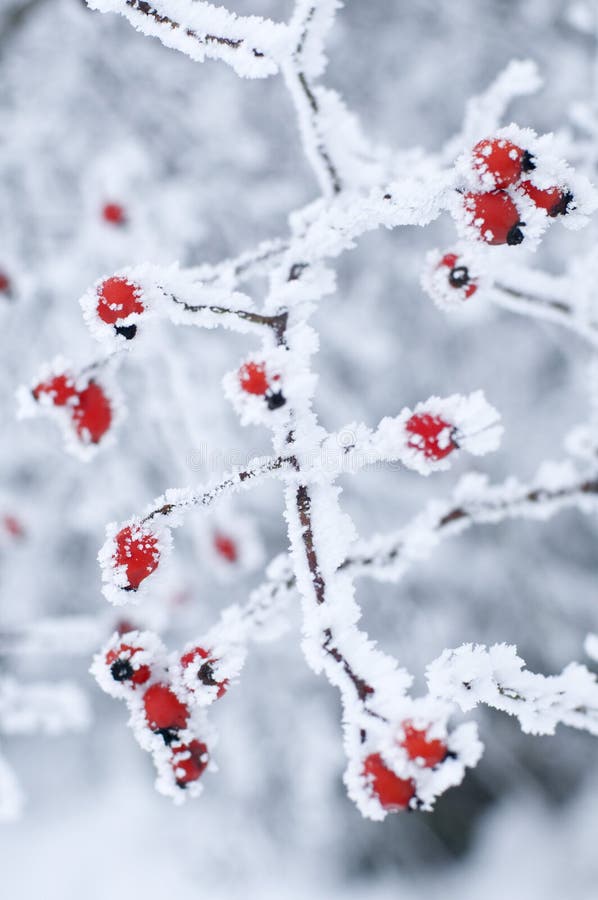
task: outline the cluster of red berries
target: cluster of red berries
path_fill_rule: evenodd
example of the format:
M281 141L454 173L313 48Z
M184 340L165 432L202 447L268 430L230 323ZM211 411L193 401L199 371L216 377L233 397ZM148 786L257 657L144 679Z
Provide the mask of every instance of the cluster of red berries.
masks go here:
M489 191L464 193L463 200L465 208L482 240L491 245L518 245L524 240L523 223L516 203L517 195L527 197L538 208L543 209L551 218L566 213L573 197L569 191L556 186L545 190L537 188L526 176L537 168L535 158L528 152L506 138L483 139L472 149L472 167L484 185L491 185L493 189Z
M155 571L159 564L160 558L160 552L158 538L153 532L142 527L126 526L115 535L115 550L112 560L115 567L124 567L127 581L123 588L127 591L136 591L144 580Z
M130 282L125 278L116 276L105 280L99 287L97 291L97 300L96 311L98 316L104 323L114 326L115 332L129 340L135 337L137 330L137 325L133 323L125 325L118 324L133 314L141 314L146 309L140 299L142 292L140 287Z
M447 253L442 258L438 264L436 269L446 269L448 273L448 284L452 289L462 291L464 299L470 299L476 292L478 288L478 283L476 279L471 276L469 269L462 261L458 254L454 253Z
M432 461L442 460L459 447L456 437L457 429L440 416L427 413L415 413L406 421L405 428L409 436L407 444L409 448L416 450L422 453L425 458Z
M362 773L367 779L371 792L387 812L395 812L409 809L417 791L415 781L411 778L401 778L386 766L380 753L372 753L365 759ZM436 739L428 739L426 730L417 730L409 721L403 724L403 739L398 743L405 751L409 759L423 768L433 768L441 764L448 757L448 749L442 740Z
M102 218L107 223L116 226L124 226L127 222L127 217L124 209L120 204L113 202L107 202L102 209Z
M271 376L268 375L265 363L252 361L244 364L240 369L238 375L241 389L248 394L263 397L269 410L275 410L285 405L286 400L281 390L276 390L277 385L273 384L280 381L280 376L276 374Z
M48 398L54 407L63 407L69 414L77 436L84 443L98 444L110 428L113 416L111 405L106 393L97 381L90 379L83 388L78 388L72 375L63 373L38 384L32 390L32 395L37 402L43 397Z
M170 760L177 785L182 788L201 777L207 766L209 758L207 744L195 739L189 740L184 733L188 725L190 714L188 705L180 699L167 681L157 681L145 688L142 699L143 710L146 723L150 730L161 737L171 754ZM152 675L151 667L143 659L143 647L135 645L135 641L128 643L126 639L106 653L105 663L109 668L111 677L120 684L126 684L134 690L147 684ZM200 684L217 687L216 699L220 698L227 692L228 680L218 681L214 676L214 667L218 661L209 650L198 646L182 655L180 662L184 670L198 661L197 679Z
M183 789L190 783L199 779L208 765L209 758L207 744L195 739L189 741L182 738L180 732L186 728L189 716L189 709L176 695L166 683L155 683L146 690L143 699L143 704L147 725L155 733L160 735L171 753L170 763L173 769L177 786Z

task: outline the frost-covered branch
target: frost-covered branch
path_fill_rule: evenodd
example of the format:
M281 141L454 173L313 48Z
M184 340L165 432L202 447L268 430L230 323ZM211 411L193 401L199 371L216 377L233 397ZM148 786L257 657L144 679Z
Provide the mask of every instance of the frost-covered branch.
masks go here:
M163 44L184 53L196 61L207 59L219 59L229 64L241 77L262 78L276 73L288 40L288 28L282 24L253 16L238 16L222 7L200 0L175 0L89 0L90 7L106 12L117 12L125 16L136 29L149 36L158 37Z
M455 650L445 650L440 657L428 666L426 676L430 696L457 704L463 712L469 712L481 703L517 717L524 732L537 735L553 734L560 723L598 735L598 685L595 674L582 665L571 663L559 675L545 676L524 670L525 662L517 656L516 648L502 644L489 647L467 644Z

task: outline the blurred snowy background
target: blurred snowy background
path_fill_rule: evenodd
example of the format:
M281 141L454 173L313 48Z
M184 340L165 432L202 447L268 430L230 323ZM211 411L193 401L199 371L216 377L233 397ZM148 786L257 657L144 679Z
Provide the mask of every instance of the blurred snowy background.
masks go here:
M441 798L434 813L392 816L379 825L362 819L345 794L337 694L306 668L298 645L296 624L279 642L254 646L240 684L217 712L219 775L207 775L203 797L179 810L153 791L153 768L125 726L125 709L104 696L88 674L90 649L61 647L51 654L10 652L11 640L39 618L103 615L108 636L113 620L100 593L96 556L108 521L126 518L168 487L198 482L252 453L267 451L261 429L241 430L219 387L222 374L237 365L244 343L233 335L163 327L118 373L129 414L114 445L87 464L65 455L59 431L48 421L15 422L14 391L33 377L41 363L62 352L81 365L96 352L76 300L98 277L135 262L212 263L286 231L286 214L316 195L316 186L300 152L294 116L280 80L242 81L218 62L199 65L134 32L122 18L91 13L80 0L0 0L0 270L10 279L10 296L0 294L1 388L0 501L0 672L28 680L74 680L89 697L94 723L86 733L57 737L0 735L1 750L18 776L27 799L21 820L0 831L1 893L17 898L106 900L110 896L197 898L421 898L517 897L588 900L598 892L594 800L598 775L596 739L562 729L555 738L529 738L503 715L479 714L486 756L461 787ZM556 327L495 310L469 322L443 316L423 293L418 281L426 252L455 239L448 216L429 228L370 234L339 263L339 292L323 303L315 321L321 337L318 408L328 428L358 419L370 423L426 396L482 389L503 414L506 431L502 449L479 465L494 477L531 477L541 460L561 458L563 435L587 415L585 345ZM348 0L330 37L328 83L340 90L371 136L392 147L435 149L459 129L466 100L486 86L511 58L533 58L545 79L544 90L512 109L513 120L541 131L566 129L574 102L595 102L594 5L556 0L373 0L367 4ZM596 627L596 522L567 511L546 524L519 522L479 527L441 547L430 563L414 567L399 585L358 584L367 630L417 674L444 648L467 641L516 643L530 668L548 673L581 656L584 635ZM243 497L213 520L191 519L177 539L176 578L151 613L172 645L210 626L222 606L245 598L260 572L225 578L211 551L211 528L233 528L241 515L253 521L268 559L285 548L280 492L274 484ZM344 502L362 534L399 527L431 497L446 497L462 468L427 479L380 466L345 483ZM593 246L596 226L576 235L552 228L534 263L558 273L572 253ZM289 17L289 0L227 3L238 12ZM102 220L102 209L109 201L123 205L126 228ZM14 534L5 517L15 517L23 533Z

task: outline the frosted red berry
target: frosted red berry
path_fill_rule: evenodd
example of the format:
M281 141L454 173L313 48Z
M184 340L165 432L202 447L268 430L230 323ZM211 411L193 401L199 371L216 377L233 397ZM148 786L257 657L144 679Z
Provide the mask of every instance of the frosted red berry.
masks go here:
M212 656L211 651L198 646L181 656L181 665L186 668L198 660L202 661L198 668L197 677L198 681L203 684L210 687L214 686L218 688L217 693L217 699L220 699L226 692L228 685L228 679L224 679L219 681L215 678L214 667L218 660Z
M404 737L401 743L410 759L419 762L425 767L431 768L444 761L447 755L447 748L443 741L436 739L428 739L426 730L421 730L414 728L412 724L408 722L403 724Z
M535 206L545 210L548 216L553 218L558 216L567 214L569 205L573 199L572 193L566 190L562 190L556 187L542 190L533 185L531 181L525 181L521 183L520 188L525 195L533 202Z
M468 299L477 291L477 281L471 277L468 267L462 264L458 255L453 253L444 254L437 268L445 267L448 271L448 281L450 286L455 289L464 289L465 298Z
M78 435L83 441L97 444L109 430L112 420L112 413L111 404L101 386L94 381L90 381L86 388L77 394L77 403L72 410L72 418Z
M113 558L114 565L118 567L125 566L127 581L126 590L136 590L144 579L154 572L159 563L160 555L157 537L151 532L126 526L115 537L116 548Z
M111 202L105 204L102 210L102 218L107 222L114 225L124 225L126 222L126 215L123 207L119 204Z
M455 437L455 430L452 425L439 416L426 413L416 413L410 417L405 426L406 430L410 436L408 440L408 446L421 452L428 459L435 461L442 460L458 447Z
M234 540L226 535L221 533L216 533L213 540L214 548L216 550L217 554L230 563L235 563L238 558L238 551L237 546Z
M187 744L183 744L173 748L173 754L172 763L177 785L183 788L188 784L199 779L207 767L209 760L208 748L206 744L198 740L194 740Z
M129 681L135 685L140 685L145 683L149 680L151 673L150 667L142 664L136 667L133 657L143 649L122 643L118 647L111 650L106 654L105 660L110 669L112 677L119 682Z
M411 801L416 796L416 787L413 780L400 778L384 764L380 754L369 754L364 763L363 774L368 777L371 789L384 809L390 812L402 811L408 809Z
M165 684L154 684L148 688L144 695L143 699L146 721L152 731L176 730L185 728L189 715L189 711L185 704L181 702L171 689Z
M32 391L33 397L38 401L42 395L49 397L55 406L63 406L77 396L77 392L74 380L70 375L62 374L53 377L37 385Z
M100 319L107 324L114 324L134 313L143 313L145 307L140 300L141 290L138 286L129 282L125 277L111 277L103 282L98 289L97 313Z
M523 172L528 172L536 168L532 156L526 151L512 142L504 138L484 139L473 148L472 156L474 169L482 176L489 176L492 180L492 186L496 189L505 189L519 180Z
M6 274L0 271L0 293L6 295L10 294L11 290L11 285L10 280Z
M260 396L265 395L270 386L266 373L265 364L261 363L250 362L243 365L239 371L239 378L241 389L247 393Z
M469 193L464 195L465 208L471 218L471 222L485 242L492 245L518 245L525 239L521 228L525 223L520 220L518 209L511 198L505 191L500 190L486 193Z

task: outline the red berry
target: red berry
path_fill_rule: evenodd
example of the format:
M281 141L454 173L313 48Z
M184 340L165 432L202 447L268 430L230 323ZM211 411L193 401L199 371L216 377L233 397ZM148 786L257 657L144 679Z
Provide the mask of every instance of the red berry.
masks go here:
M0 293L10 294L11 288L11 284L9 279L7 275L0 271Z
M410 801L415 797L416 791L415 784L412 779L401 779L391 770L386 767L382 760L380 754L371 754L365 759L363 773L370 777L371 787L383 808L388 811L394 812L409 809Z
M54 406L62 406L66 405L68 401L77 396L74 380L71 376L63 374L55 376L46 382L39 383L32 391L34 398L39 401L41 394L49 396Z
M239 379L242 390L247 393L260 396L265 395L269 388L269 382L266 375L265 364L250 362L243 365L239 371Z
M4 527L7 533L16 538L23 538L25 535L25 531L20 521L13 515L9 514L4 514L3 521Z
M456 289L465 288L465 296L468 300L477 290L477 282L471 279L468 268L459 263L459 258L457 254L451 253L444 255L437 268L444 267L449 270L448 280L451 287Z
M217 553L229 562L234 564L238 558L238 552L236 544L230 537L220 533L216 533L214 537L214 547Z
M82 391L78 393L78 404L73 407L72 416L77 433L82 440L97 444L109 429L112 421L112 412L110 403L102 388L95 381L90 381L87 387Z
M555 187L543 190L536 187L529 180L521 183L520 188L525 195L539 208L544 209L547 213L549 217L555 217L567 214L568 206L573 199L571 192Z
M507 139L498 138L491 140L482 140L473 148L473 166L481 176L488 174L493 178L494 189L504 189L515 183L521 176L522 172L531 171L535 166L532 158L529 153Z
M132 284L124 277L112 277L103 282L98 289L98 297L97 312L100 319L107 324L114 324L118 321L127 317L133 313L143 313L145 308L139 299L142 290L136 285Z
M133 647L123 643L116 648L108 652L105 659L107 665L110 666L112 677L119 682L130 681L136 685L144 684L150 678L151 672L149 666L142 665L135 668L132 659L134 655L143 649L139 647Z
M146 719L151 730L156 731L167 729L185 729L189 714L188 708L184 705L166 684L154 684L146 690L143 700L145 711Z
M475 194L471 193L464 195L465 205L466 210L471 214L473 224L479 232L481 238L487 243L493 245L499 245L503 244L514 245L520 244L525 239L520 227L525 224L520 220L517 208L507 193L501 190L492 192Z
M226 692L228 684L228 678L218 682L214 676L213 666L219 661L212 657L210 651L198 646L184 654L181 658L181 665L186 668L198 659L205 661L199 666L197 675L198 681L207 686L218 686L217 699L220 699Z
M125 526L115 537L116 549L113 559L115 567L125 566L126 570L127 582L126 590L136 590L144 579L145 579L158 567L160 555L157 537L149 531L144 531L139 528L133 530L131 526Z
M126 222L126 216L123 207L116 203L108 203L104 205L102 212L102 216L105 221L115 225L124 225Z
M447 748L441 740L437 739L428 740L426 731L416 729L408 722L403 724L404 738L401 744L405 749L410 759L423 761L423 766L431 768L439 764L446 758L447 752Z
M183 788L188 784L199 779L207 767L209 759L207 745L197 740L193 740L187 745L183 744L174 748L172 763L177 785Z
M425 458L437 461L442 459L459 447L454 438L454 427L439 416L426 413L412 415L405 425L406 430L411 436L408 441L409 447L423 452Z

